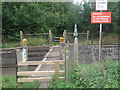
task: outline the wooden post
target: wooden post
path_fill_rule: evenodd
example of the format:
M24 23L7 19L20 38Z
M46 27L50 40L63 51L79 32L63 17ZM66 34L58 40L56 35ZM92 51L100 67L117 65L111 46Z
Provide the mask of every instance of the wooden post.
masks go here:
M86 44L88 44L89 36L89 30L87 30L87 33Z
M22 60L21 50L20 49L16 49L17 60L16 61L16 81L17 83L18 75L17 77L17 72L21 70L19 66L18 68L18 62Z
M16 49L17 61L17 62L22 61L22 58L21 49ZM20 70L20 68L17 69Z
M66 31L65 29L63 33L64 40L65 46L66 44Z
M61 37L60 40L60 54L59 52L60 56L60 60L64 59L63 58L63 52L65 43L64 45L64 43L65 41L63 37Z
M68 65L67 61L66 57L67 59L66 51L66 47L64 47L64 56L65 66L64 64L65 70L65 79L67 83L68 79L67 81L68 78L67 73L67 63Z
M22 45L23 34L22 30L21 32L20 30L20 42Z
M50 29L49 31L49 46L51 46L52 42L52 33Z
M57 80L59 77L59 72L60 66L58 62L55 62L55 76Z
M76 36L74 39L74 61L77 65L78 63L78 38Z

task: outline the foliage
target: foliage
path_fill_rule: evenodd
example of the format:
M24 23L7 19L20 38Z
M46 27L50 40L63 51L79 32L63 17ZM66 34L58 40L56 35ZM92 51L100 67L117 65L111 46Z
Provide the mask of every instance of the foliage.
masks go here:
M39 81L29 82L20 83L16 83L16 78L12 76L6 76L2 77L2 88L38 88L40 84L40 82Z
M38 37L33 37L29 38L25 38L28 40L27 46L37 46L44 45L48 45L48 40L44 38ZM3 42L2 44L2 48L10 48L19 47L17 46L21 43L17 41L10 41L8 42Z
M49 88L118 88L118 74L119 76L118 72L119 72L118 70L119 66L118 68L118 63L117 61L113 61L109 60L101 63L97 62L95 62L91 64L79 65L79 67L75 67L69 75L70 75L70 82L66 82L63 80L54 80L50 83Z
M69 32L73 32L74 24L78 24L78 32L86 32L86 30L90 30L90 36L91 38L96 37L98 37L99 31L99 24L91 24L90 21L90 13L96 10L94 8L94 3L90 2L85 2L87 1L83 0L84 3L80 4L74 4L71 2L60 2L62 3L54 2L13 2L2 2L2 20L3 30L2 28L3 41L16 40L18 41L20 36L19 35L19 31L22 30L24 34L25 33L38 33L47 32L51 29L54 34L57 35L62 35L63 30L66 29L68 33ZM110 24L103 24L104 32L109 33L117 33L118 31L118 3L116 2L110 2L109 1L108 6L109 4L108 11L112 11L112 23Z

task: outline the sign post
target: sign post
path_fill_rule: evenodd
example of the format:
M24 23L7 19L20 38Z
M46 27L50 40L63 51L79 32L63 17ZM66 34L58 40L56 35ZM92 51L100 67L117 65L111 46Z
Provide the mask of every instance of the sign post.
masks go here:
M99 61L101 61L102 49L102 23L111 23L111 12L105 12L99 11L101 12L91 12L91 23L100 23L100 27L99 40Z
M101 11L99 12L91 12L91 23L100 23L100 27L99 38L99 61L103 60L102 59L101 54L102 56L102 23L111 23L111 12L102 12L102 10L107 10L108 6L107 3L108 5L108 0L96 0L96 11Z
M99 40L99 61L103 60L102 59L102 23L100 23L100 27ZM101 12L102 12L102 11L101 10Z

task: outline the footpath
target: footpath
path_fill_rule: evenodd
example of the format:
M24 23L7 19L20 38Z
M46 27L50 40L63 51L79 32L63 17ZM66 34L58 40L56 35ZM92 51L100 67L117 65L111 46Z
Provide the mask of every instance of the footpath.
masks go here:
M46 57L45 61L51 61L56 60L60 60L59 51L60 47L59 49L59 46L53 46L51 50ZM55 65L42 65L39 70L40 71L54 71L55 69ZM47 88L49 83L50 82L45 81L40 83L40 87L38 88Z

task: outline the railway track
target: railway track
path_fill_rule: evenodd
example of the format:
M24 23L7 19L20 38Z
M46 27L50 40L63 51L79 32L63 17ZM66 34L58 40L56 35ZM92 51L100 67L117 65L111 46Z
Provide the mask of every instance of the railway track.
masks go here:
M2 71L3 75L7 73L8 71L6 70L10 70L11 67L11 70L13 70L12 69L17 67L16 62L17 59L16 54L16 49L15 48L5 49L3 48L0 52L2 55L2 64L0 68L2 68ZM41 46L34 47L36 46L32 47L28 47L28 61L41 61L49 50L49 47ZM32 66L28 67L29 70L31 70L35 69L36 66ZM12 71L11 72L11 73L14 72L14 75L16 71ZM9 75L10 72L7 74Z

